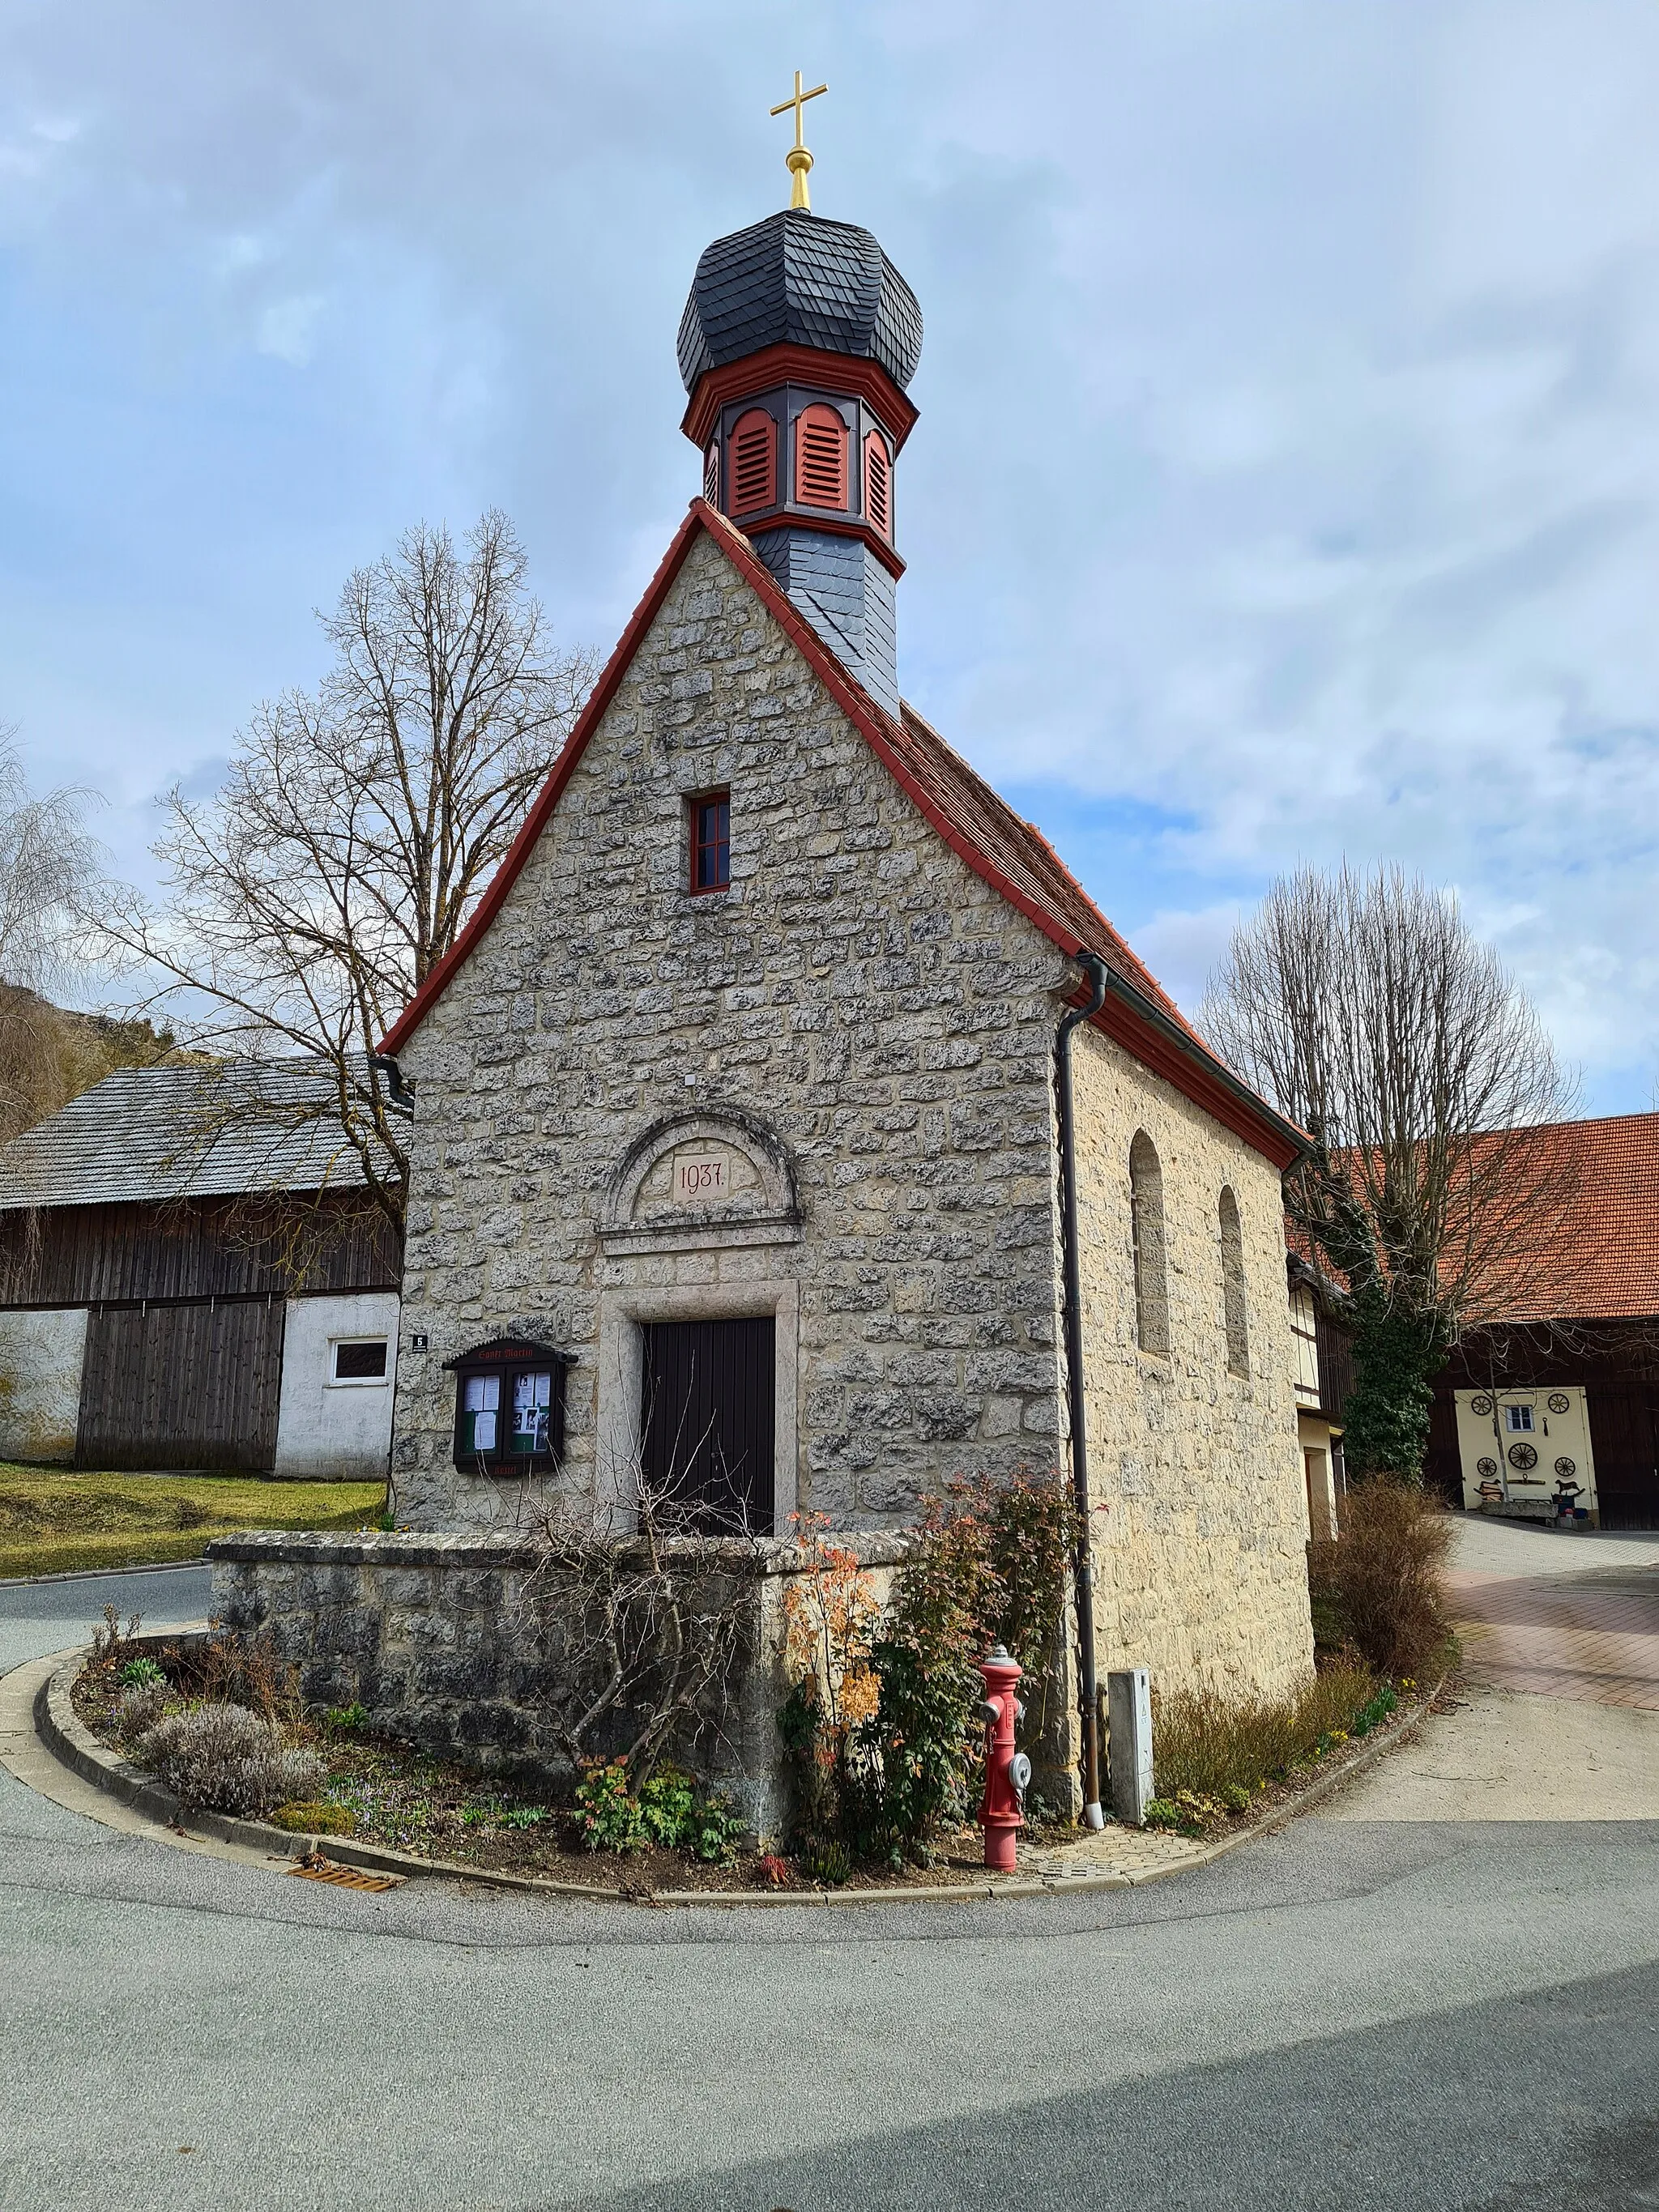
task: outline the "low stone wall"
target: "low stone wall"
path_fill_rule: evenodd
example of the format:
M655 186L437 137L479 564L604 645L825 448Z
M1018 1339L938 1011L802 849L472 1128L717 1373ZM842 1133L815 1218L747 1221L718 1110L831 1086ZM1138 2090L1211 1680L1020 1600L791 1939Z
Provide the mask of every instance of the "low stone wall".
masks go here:
M298 1674L304 1700L313 1707L364 1706L372 1727L485 1771L568 1782L570 1772L548 1723L547 1694L558 1676L560 1624L535 1576L542 1558L514 1540L397 1533L334 1535L260 1532L213 1541L213 1617L239 1633L264 1633ZM742 1659L726 1681L725 1711L677 1748L684 1761L732 1796L757 1834L770 1839L781 1833L787 1812L776 1715L788 1688L780 1668L784 1593L802 1564L795 1547L775 1540L752 1546L712 1542L697 1547L701 1573L730 1585L715 1595L743 1618ZM905 1545L901 1536L864 1532L832 1540L856 1552L884 1598Z

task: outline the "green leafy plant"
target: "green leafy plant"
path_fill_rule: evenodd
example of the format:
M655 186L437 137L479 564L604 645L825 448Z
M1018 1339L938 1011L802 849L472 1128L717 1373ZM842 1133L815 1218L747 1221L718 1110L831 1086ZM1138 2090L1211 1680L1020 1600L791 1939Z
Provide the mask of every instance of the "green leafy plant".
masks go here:
M532 1805L514 1805L501 1812L499 1824L506 1829L522 1830L539 1825L548 1818L547 1808Z
M167 1678L161 1668L154 1659L146 1656L130 1660L121 1666L117 1674L117 1681L125 1687L151 1687L165 1685Z
M337 1733L346 1734L359 1733L368 1727L370 1718L368 1710L358 1702L347 1706L326 1709L322 1717L324 1725Z
M638 1801L630 1790L625 1759L587 1761L574 1794L577 1823L586 1850L630 1853L644 1848L649 1840Z
M837 1887L845 1885L851 1876L854 1864L850 1852L845 1844L831 1838L819 1843L807 1855L805 1864L809 1879L823 1886Z

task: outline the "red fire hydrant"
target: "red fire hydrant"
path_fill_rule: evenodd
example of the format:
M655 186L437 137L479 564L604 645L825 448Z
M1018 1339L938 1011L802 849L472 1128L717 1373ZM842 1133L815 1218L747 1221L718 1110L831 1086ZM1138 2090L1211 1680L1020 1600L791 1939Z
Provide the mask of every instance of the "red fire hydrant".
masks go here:
M1015 1747L1016 1723L1024 1717L1024 1708L1014 1692L1023 1670L1000 1644L980 1662L987 1694L979 1709L987 1733L985 1789L978 1820L985 1831L984 1865L991 1870L1011 1872L1016 1866L1016 1834L1023 1826L1023 1798L1032 1772L1028 1757Z

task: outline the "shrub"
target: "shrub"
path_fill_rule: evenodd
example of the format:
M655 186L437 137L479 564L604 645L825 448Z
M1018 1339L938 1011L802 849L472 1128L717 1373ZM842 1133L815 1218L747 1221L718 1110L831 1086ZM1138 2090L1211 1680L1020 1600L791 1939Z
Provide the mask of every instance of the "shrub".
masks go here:
M288 1750L270 1725L243 1707L225 1704L204 1704L161 1719L138 1741L139 1755L187 1805L243 1815L259 1815L277 1804L314 1798L324 1778L320 1764L312 1754Z
M176 1671L187 1680L193 1695L207 1704L235 1705L248 1710L272 1727L299 1718L301 1709L295 1669L281 1659L265 1638L221 1631L199 1644L181 1649Z
M1448 1511L1419 1486L1378 1476L1351 1488L1342 1507L1340 1534L1310 1545L1310 1589L1317 1614L1381 1673L1396 1677L1425 1673L1451 1635L1443 1568L1452 1539Z
M117 1734L123 1745L131 1747L161 1719L170 1695L169 1687L162 1678L153 1681L138 1681L125 1689L116 1706L114 1717Z
M1378 1686L1368 1669L1349 1659L1320 1672L1306 1687L1288 1698L1230 1698L1210 1688L1154 1696L1153 1756L1159 1800L1179 1806L1183 1796L1218 1802L1222 1808L1236 1810L1236 1793L1253 1793L1315 1753L1336 1735L1352 1733L1357 1722L1378 1699Z
M577 1820L584 1848L592 1851L632 1852L644 1848L648 1840L639 1802L629 1789L625 1759L587 1761L575 1791Z

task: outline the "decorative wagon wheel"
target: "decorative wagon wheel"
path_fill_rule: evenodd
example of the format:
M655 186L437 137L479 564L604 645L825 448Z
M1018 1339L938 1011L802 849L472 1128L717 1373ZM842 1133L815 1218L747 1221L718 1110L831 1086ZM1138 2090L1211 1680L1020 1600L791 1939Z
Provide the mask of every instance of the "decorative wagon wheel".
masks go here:
M1571 1401L1566 1393L1558 1391L1550 1394L1547 1401L1549 1411L1559 1415L1567 1413L1571 1408Z
M1510 1447L1507 1455L1510 1466L1520 1471L1528 1471L1536 1466L1538 1456L1534 1446L1523 1442L1517 1442Z
M1489 1455L1484 1455L1478 1459L1476 1465L1477 1474L1483 1478L1489 1479L1497 1477L1499 1473L1499 1465L1497 1460Z
M1557 1458L1554 1462L1554 1470L1558 1476L1568 1479L1576 1474L1576 1462L1570 1456L1563 1455Z
M1470 1400L1470 1409L1474 1414L1482 1417L1489 1416L1493 1411L1493 1401L1491 1395L1484 1393L1477 1393Z

